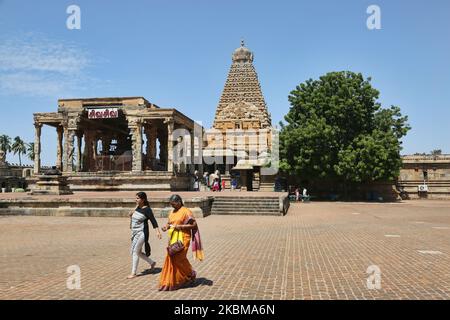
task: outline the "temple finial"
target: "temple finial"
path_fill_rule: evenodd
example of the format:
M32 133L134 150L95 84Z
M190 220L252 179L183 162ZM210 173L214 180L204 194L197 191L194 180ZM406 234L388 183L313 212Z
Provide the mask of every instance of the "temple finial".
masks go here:
M244 39L241 39L241 47L244 47Z

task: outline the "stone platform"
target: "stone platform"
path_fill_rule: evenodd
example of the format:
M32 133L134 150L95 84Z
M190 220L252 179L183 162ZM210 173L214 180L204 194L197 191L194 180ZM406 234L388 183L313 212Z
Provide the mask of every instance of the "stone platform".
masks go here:
M57 196L53 195L41 195L37 196L20 193L14 193L0 194L0 215L63 216L115 217L125 217L135 206L135 192L75 192L74 194ZM225 192L178 192L183 199L186 206L191 209L196 217L206 217L212 213L212 207L216 198L227 199L231 202L237 202L245 199L249 202L259 202L258 211L241 209L238 213L234 210L218 212L214 214L255 215L275 215L282 216L286 214L289 207L286 193L266 192ZM147 193L151 207L156 217L167 217L171 209L168 199L174 192L151 191ZM265 208L263 201L271 198L270 210ZM272 209L275 203L277 209Z
M99 172L91 173L87 172L65 173L62 176L66 178L71 191L165 191L188 190L190 185L190 177L186 174L175 174L171 172L163 171L143 171L141 172ZM37 177L31 177L26 179L31 190L37 182Z

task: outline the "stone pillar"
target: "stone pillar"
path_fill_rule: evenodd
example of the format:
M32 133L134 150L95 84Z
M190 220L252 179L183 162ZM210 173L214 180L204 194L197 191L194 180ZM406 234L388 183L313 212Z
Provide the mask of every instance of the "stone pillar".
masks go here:
M77 172L81 172L82 168L82 139L83 135L82 133L78 133L77 136Z
M130 131L132 138L132 154L133 158L132 165L132 171L134 172L138 172L142 171L142 124L136 120L134 121L129 121L129 125Z
M59 126L55 129L57 129L57 157L56 166L61 172L63 169L63 127L61 126Z
M150 124L150 126L146 126L145 128L145 132L147 141L146 148L146 162L149 169L151 170L155 169L153 168L156 157L156 145L157 133L157 129L154 125Z
M64 152L63 171L71 173L73 171L74 139L81 117L79 113L69 113L67 117L67 121L64 125L64 135L65 139L64 148Z
M167 124L167 171L169 172L173 172L173 144L173 138L174 124L173 119L167 118L164 123Z
M35 122L35 130L34 159L34 175L38 175L40 170L41 164L40 156L41 148L41 132L42 124Z
M83 164L82 165L83 171L88 172L90 172L90 149L91 145L90 141L91 133L89 130L86 130L84 136L85 143L84 144L83 161L82 159Z
M65 144L64 151L65 149L64 155L65 153L64 170L65 172L69 172L69 173L73 172L73 162L74 144L75 130L66 128L64 130L66 139Z

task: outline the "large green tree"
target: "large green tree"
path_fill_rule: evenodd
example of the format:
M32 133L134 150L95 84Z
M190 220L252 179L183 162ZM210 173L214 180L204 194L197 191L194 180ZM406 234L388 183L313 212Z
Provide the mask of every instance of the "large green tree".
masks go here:
M309 80L296 87L289 95L291 107L285 118L286 124L281 123L280 142L280 169L289 174L295 174L306 180L352 183L393 180L398 177L401 166L401 139L410 130L406 116L402 116L400 108L393 106L384 110L378 101L379 92L370 85L371 78L364 79L362 74L344 71L328 73L317 80Z

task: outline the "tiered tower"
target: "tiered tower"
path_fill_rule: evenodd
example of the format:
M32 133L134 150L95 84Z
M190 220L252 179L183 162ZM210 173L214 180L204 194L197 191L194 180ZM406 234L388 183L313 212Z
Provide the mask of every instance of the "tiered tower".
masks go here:
M256 71L253 65L253 54L249 49L244 46L244 41L241 41L241 47L235 50L232 56L232 64L216 112L213 127L219 130L224 131L228 129L269 129L271 126L271 121L261 89Z

